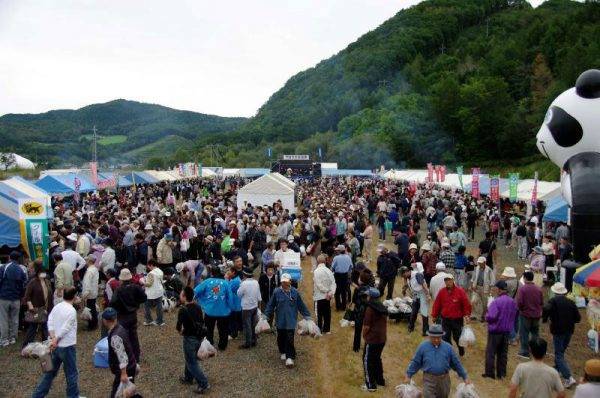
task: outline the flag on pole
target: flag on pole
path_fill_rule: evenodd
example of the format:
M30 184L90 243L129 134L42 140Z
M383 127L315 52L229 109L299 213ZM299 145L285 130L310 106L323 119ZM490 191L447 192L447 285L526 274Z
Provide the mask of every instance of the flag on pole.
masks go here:
M322 149L320 146L318 149L318 155L321 160L322 160Z
M499 201L500 197L499 193L500 181L499 177L497 174L496 176L492 176L490 179L490 199L495 202Z
M480 169L478 168L472 168L472 176L471 193L472 197L478 199L480 198L479 183L479 179Z
M440 180L441 170L439 165L435 165L434 168L436 178L436 182L440 182Z
M456 171L458 175L459 185L460 183L461 190L464 190L463 179L463 174L464 170L463 166L457 166Z
M445 182L446 168L445 164L440 166L440 180L441 182Z
M538 184L538 173L536 170L534 177L534 185L532 191L531 205L535 208L537 206Z
M433 175L434 169L432 163L427 163L427 170L428 174L427 181L429 182L433 182Z
M267 149L267 155L270 159L272 156L272 149L273 148L269 147Z
M511 202L515 202L517 199L518 191L519 177L519 173L510 173L509 176L509 198Z

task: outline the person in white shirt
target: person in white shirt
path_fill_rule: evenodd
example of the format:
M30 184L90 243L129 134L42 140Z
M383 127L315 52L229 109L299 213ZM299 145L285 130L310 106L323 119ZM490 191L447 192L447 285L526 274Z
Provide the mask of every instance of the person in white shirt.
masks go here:
M80 228L77 229L77 234L78 240L77 238L76 252L81 256L85 258L90 252L90 249L91 245L90 240L85 233L84 229L80 227Z
M100 262L100 267L102 271L106 274L109 269L115 269L116 254L113 247L114 243L112 239L106 238L103 242L104 250L101 257Z
M241 283L237 291L237 295L241 300L243 329L245 341L240 347L241 349L245 349L256 346L256 336L255 329L258 317L258 307L262 299L258 282L253 277L253 271L248 268L244 268L242 273L244 278Z
M334 295L336 290L336 285L333 273L325 264L326 260L326 254L320 254L317 258L318 264L313 274L313 299L315 303L315 310L317 317L317 324L319 328L323 333L330 334L331 312L331 299Z
M446 268L445 263L439 261L436 265L436 275L431 278L429 287L432 299L433 302L441 289L445 287L445 278L450 274L445 272Z
M156 325L161 326L165 325L163 318L162 300L164 293L163 281L164 275L161 269L157 267L156 262L152 259L148 261L147 268L149 272L145 278L145 282L144 283L147 300L144 305L145 313L145 319L144 326L152 326ZM152 321L151 307L156 307L156 322Z
M34 398L42 398L47 396L51 388L53 381L60 370L60 366L64 364L64 371L67 385L66 392L66 396L70 398L79 397L78 374L76 354L77 332L77 316L76 311L72 304L77 292L74 287L69 287L64 290L63 297L63 301L54 306L48 317L47 325L51 341L50 345L52 366L52 370L44 373L32 396Z
M66 249L62 253L63 261L67 262L72 268L72 271L79 270L85 267L86 263L83 257L77 252L73 250L76 244L72 239L68 239L66 245Z
M81 296L86 306L90 310L92 318L88 323L88 330L93 330L97 328L98 322L98 317L96 305L96 301L98 296L99 272L95 264L96 258L90 255L86 259L87 265L85 274L82 283L82 294Z

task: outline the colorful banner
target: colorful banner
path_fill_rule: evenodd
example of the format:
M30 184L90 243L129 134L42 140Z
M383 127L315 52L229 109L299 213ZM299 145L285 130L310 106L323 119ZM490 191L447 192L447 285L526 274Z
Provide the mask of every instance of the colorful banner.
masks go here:
M178 170L178 172L179 176L183 177L185 174L184 169L184 165L183 163L179 163L177 168Z
M22 242L29 253L29 257L33 260L40 258L43 260L44 269L48 269L49 265L49 237L47 216L46 209L46 199L41 198L18 199L19 214Z
M97 185L98 177L97 162L90 162L91 178L93 183Z
M479 183L479 179L480 169L478 168L472 168L472 176L471 193L472 197L478 199L480 198Z
M499 201L500 197L500 179L498 175L494 176L491 176L490 181L490 199L495 202Z
M432 164L433 163L427 163L427 170L428 174L427 181L429 182L433 182L433 176L434 168Z
M74 200L76 201L77 205L79 204L80 194L81 181L80 180L78 177L74 177L74 189L75 187L74 194Z
M518 191L519 177L519 173L510 173L509 176L509 198L511 202L515 202L517 199Z
M458 177L459 182L460 184L461 190L464 190L463 180L463 176L464 170L463 166L457 166L456 170Z
M534 185L532 191L531 205L535 208L537 206L538 182L538 173L536 170L534 178Z
M440 182L445 182L446 171L446 167L445 165L441 165L440 167L439 165L440 173Z

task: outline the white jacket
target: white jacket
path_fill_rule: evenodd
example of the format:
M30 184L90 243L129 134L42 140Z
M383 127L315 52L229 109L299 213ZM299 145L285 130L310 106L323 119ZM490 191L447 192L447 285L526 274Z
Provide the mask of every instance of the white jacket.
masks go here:
M495 276L494 272L487 264L484 270L483 287L485 294L489 293L491 286L494 286L496 282L495 280ZM472 288L475 289L477 288L477 282L479 275L480 271L480 267L476 265L472 278Z
M250 278L242 280L239 287L237 291L237 295L241 300L241 304L242 310L251 310L257 308L259 303L262 301L259 284L255 279Z
M99 272L96 266L92 265L87 267L82 283L82 296L84 296L88 299L96 299L98 296Z
M145 287L145 292L148 299L155 299L160 298L164 295L163 278L163 271L156 267L146 276Z
M314 301L325 299L328 292L332 297L336 290L336 285L335 281L334 276L331 270L326 267L324 263L320 263L314 271L313 276L314 285L313 298Z

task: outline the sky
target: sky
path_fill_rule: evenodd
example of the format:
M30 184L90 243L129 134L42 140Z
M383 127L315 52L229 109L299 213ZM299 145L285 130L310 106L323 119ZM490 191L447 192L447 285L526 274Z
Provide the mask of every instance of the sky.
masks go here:
M404 8L417 4L420 0L168 0L0 0L0 115L11 113L39 113L54 109L74 109L119 98L159 104L175 108L225 116L253 116L261 105L292 76L333 55ZM542 0L531 1L535 6Z

